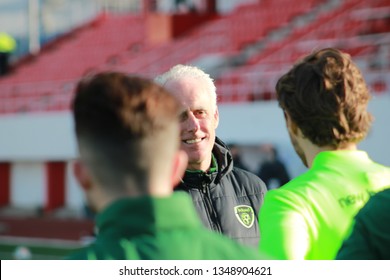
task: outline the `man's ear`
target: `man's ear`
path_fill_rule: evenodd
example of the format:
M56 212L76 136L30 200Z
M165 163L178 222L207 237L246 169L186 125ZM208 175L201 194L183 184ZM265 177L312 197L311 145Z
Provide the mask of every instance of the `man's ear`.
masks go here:
M178 150L175 155L173 161L172 175L171 179L173 188L177 186L181 180L187 167L188 163L188 158L187 153L181 150Z
M88 191L91 188L92 184L92 179L89 172L87 168L80 160L76 160L73 164L73 172L75 177L80 185L83 189L84 191Z

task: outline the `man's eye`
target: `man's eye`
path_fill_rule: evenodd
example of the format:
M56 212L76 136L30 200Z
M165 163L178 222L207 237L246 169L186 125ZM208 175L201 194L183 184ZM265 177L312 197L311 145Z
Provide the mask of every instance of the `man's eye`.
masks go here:
M205 116L206 115L206 111L202 110L198 110L200 111L196 111L196 115L200 117Z

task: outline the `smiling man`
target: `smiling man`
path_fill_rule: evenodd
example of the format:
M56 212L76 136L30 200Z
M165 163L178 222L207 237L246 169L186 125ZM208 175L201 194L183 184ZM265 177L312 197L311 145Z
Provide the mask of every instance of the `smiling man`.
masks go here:
M233 166L233 157L227 146L217 137L215 131L218 126L219 118L217 103L216 88L210 76L198 68L185 65L176 65L167 72L157 77L156 81L168 90L179 100L181 105L180 122L181 149L188 154L188 165L185 174L176 190L186 191L191 194L195 206L205 226L213 230L224 234L237 241L250 246L257 246L259 239L258 213L263 202L263 198L266 191L266 185L255 175Z
M173 188L179 181L187 165L187 155L179 149L179 127L178 118L180 106L177 100L163 88L148 80L118 72L100 72L93 76L83 77L77 85L72 105L72 110L79 153L79 157L74 163L74 174L83 190L89 205L97 214L95 221L96 239L89 245L73 252L65 259L78 260L238 260L254 260L268 258L255 250L239 244L224 236L211 231L202 226L189 195L182 192L173 192Z

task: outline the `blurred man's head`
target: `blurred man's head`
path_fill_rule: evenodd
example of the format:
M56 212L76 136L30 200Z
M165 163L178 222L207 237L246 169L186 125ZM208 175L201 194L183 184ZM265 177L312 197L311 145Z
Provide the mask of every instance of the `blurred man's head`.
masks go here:
M277 151L276 147L272 144L268 144L268 143L266 144L261 144L260 146L260 150L263 155L265 159L265 161L274 162L277 158Z
M148 80L119 73L109 72L97 74L93 77L84 79L78 84L73 105L73 110L77 137L81 160L75 164L75 175L86 191L92 207L99 209L110 201L102 201L128 196L152 195L159 196L169 195L182 174L186 164L186 155L182 152L178 152L179 144L179 130L178 125L179 105L175 98L161 87Z
M352 61L349 55L334 49L328 48L310 54L294 65L292 69L282 76L277 83L276 88L278 102L284 112L292 142L297 152L305 163L304 156L305 152L298 142L298 137L309 140L313 145L335 150L348 148L350 144L354 145L366 137L370 127L372 118L367 111L367 107L370 95L362 75L360 71Z
M181 149L187 153L188 157L188 169L207 171L210 167L213 147L215 142L215 131L218 125L219 117L217 106L216 88L210 76L194 66L176 65L167 72L157 77L156 81L174 95L181 102L180 127Z

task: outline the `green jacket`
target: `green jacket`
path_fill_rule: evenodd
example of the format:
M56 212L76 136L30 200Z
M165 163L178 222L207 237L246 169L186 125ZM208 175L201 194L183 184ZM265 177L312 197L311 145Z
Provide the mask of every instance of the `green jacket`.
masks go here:
M178 192L167 198L155 198L147 196L139 198L126 198L115 202L97 216L96 224L98 231L96 240L90 245L69 256L68 259L108 259L163 260L173 259L178 260L223 260L227 259L240 260L260 259L264 258L256 250L240 245L224 236L206 229L199 219L189 196L185 193Z

